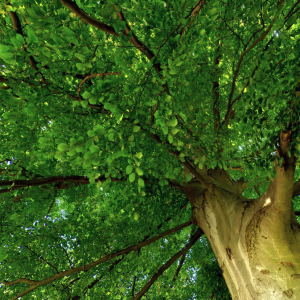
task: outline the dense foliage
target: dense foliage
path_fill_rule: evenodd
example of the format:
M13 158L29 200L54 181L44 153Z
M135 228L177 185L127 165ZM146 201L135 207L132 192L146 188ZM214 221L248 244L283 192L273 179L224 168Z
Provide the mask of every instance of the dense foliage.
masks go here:
M195 168L226 169L236 181L242 178L250 182L243 196L254 199L265 190L274 173L274 152L280 130L293 131L292 150L298 156L299 123L300 27L300 1L258 1L112 0L107 1L61 0L7 0L0 4L0 66L1 208L0 289L1 299L30 299L34 296L39 299L140 299L142 291L144 299L231 299L207 239L191 222L191 207L185 195L180 192L182 184L195 179ZM136 245L133 251L118 252ZM294 200L295 209L300 206L296 196Z

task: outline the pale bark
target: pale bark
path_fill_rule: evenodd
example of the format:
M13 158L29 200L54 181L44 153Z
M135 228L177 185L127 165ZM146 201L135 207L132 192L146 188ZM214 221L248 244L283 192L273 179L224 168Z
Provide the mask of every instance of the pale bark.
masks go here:
M272 181L267 191L257 199L249 200L243 197L241 183L232 180L227 172L219 169L201 175L207 180L214 183L213 191L207 189L198 182L194 181L185 185L184 190L191 203L193 211L193 222L201 228L208 238L221 268L227 285L234 300L248 300L258 299L263 300L300 299L300 226L296 219L292 206L293 183L294 169L293 159L286 157L282 167L277 167L277 178Z

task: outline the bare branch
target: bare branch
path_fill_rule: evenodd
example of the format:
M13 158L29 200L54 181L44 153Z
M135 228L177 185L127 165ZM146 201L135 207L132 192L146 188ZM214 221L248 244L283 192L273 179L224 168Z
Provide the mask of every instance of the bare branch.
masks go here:
M187 252L196 242L204 233L203 232L199 227L196 233L190 240L186 246L171 257L157 272L148 282L137 295L133 298L130 300L138 300L142 298L142 297L149 289L157 279L158 277L162 275L164 271L168 269L176 260Z

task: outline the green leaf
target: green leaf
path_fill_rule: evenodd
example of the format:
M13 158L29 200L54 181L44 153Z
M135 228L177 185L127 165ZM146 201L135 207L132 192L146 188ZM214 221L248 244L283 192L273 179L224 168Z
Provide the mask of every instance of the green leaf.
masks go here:
M82 106L82 107L87 108L89 103L87 102L89 101L82 101L80 102Z
M140 151L139 153L135 154L135 158L136 157L139 159L141 159L143 155Z
M92 68L92 64L89 62L84 64L82 63L76 63L76 68L77 66L78 70L84 70L90 68Z
M141 168L136 168L135 170L138 175L141 176L143 175L143 170L139 169Z
M18 41L22 44L24 45L25 43L24 37L20 34L16 34L16 37L17 41Z
M64 156L64 152L56 152L54 157L59 160L60 159Z
M96 134L94 130L89 130L87 133L89 137L94 137Z
M28 37L30 42L38 43L38 38L36 36L34 31L32 30L28 30L27 33Z
M139 186L144 187L144 180L141 178L138 179L138 184Z
M110 133L108 136L108 140L110 141L114 141L114 133Z
M40 137L42 138L39 138L38 142L41 144L43 144L47 143L49 139L44 137Z
M178 123L178 122L176 118L174 118L170 120L169 119L168 123L170 126L175 127Z
M22 46L22 45L14 36L13 38L12 36L11 41L16 48L21 48Z
M86 56L80 53L76 53L74 54L76 58L77 57L80 61L85 62L87 58L86 57Z
M176 75L177 73L177 69L176 68L172 68L169 73L172 75Z
M10 47L6 45L0 44L0 54L4 53L10 50L11 48Z
M8 256L8 254L4 252L2 246L0 249L0 262L2 263Z
M94 145L96 144L92 144L89 148L89 150L93 153L100 151L99 150L99 148Z
M72 37L76 37L76 35L72 30L65 26L63 28L65 32L66 32L68 36Z
M171 131L173 135L176 135L179 130L180 129L174 128L173 127Z
M59 151L66 151L69 147L66 143L62 143L58 145L57 148Z
M93 105L97 104L97 98L96 97L92 97L89 99L89 103Z
M82 145L78 145L77 147L76 145L76 152L78 153L83 152L84 148Z
M140 126L136 126L136 124L133 128L133 132L138 132L140 130Z
M168 140L171 145L173 142L173 136L169 134L168 136Z
M217 13L218 12L218 8L214 7L216 8L212 8L208 13L209 15L213 15Z
M9 52L4 52L6 53L0 53L0 58L4 59L5 60L9 60L13 58L14 56L14 54Z
M165 136L166 135L168 134L168 128L169 127L165 126L163 128L162 126L162 130Z
M74 148L69 151L67 153L68 156L74 156L76 153L76 149Z
M89 99L91 96L90 92L86 91L82 94L82 97L85 99Z
M70 141L70 146L72 146L78 143L78 142L75 138L71 138Z
M130 182L134 182L136 174L135 176L135 173L131 173L129 176L129 180Z
M128 165L126 168L126 174L131 174L133 170L133 165Z

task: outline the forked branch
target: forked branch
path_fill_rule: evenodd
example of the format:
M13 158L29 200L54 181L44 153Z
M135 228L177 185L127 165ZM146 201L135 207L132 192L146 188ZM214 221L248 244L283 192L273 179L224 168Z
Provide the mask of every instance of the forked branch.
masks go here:
M142 248L170 234L178 231L182 229L191 225L193 221L189 220L189 221L180 225L176 227L159 234L158 235L147 240L112 254L109 254L91 263L67 270L67 271L60 272L48 278L38 281L20 278L11 282L3 282L6 286L10 286L16 284L20 282L24 282L32 285L26 290L13 297L12 300L16 300L22 297L35 289L39 287L50 283L58 279L83 271L85 272L94 267L105 262L115 258L129 253L133 251L137 251ZM183 253L180 252L179 258Z
M171 257L165 264L161 266L157 272L148 282L136 296L130 300L138 300L142 298L142 297L149 289L157 279L159 277L163 274L164 271L168 269L171 265L188 251L204 233L203 232L199 227L196 233L190 240L186 245L186 246Z

